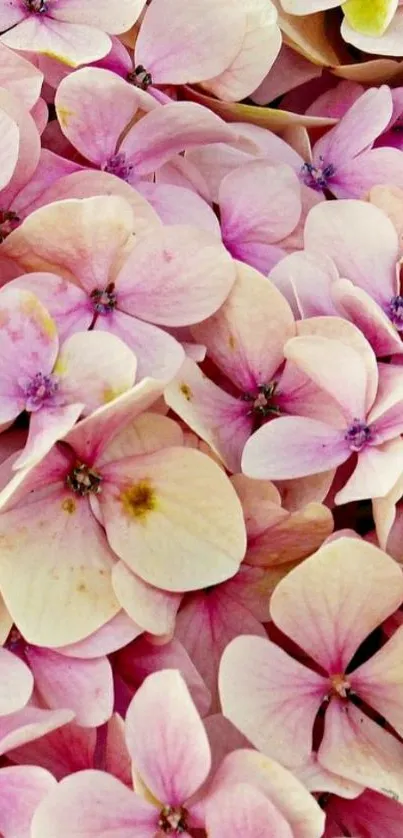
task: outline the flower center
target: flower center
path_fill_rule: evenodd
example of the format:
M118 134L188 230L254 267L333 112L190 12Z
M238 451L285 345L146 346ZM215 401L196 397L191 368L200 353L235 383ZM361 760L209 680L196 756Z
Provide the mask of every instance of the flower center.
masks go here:
M127 81L133 85L145 90L152 84L152 77L150 73L141 65L137 65L132 71L127 74Z
M118 152L106 161L106 163L100 168L104 171L110 173L123 180L128 181L134 165L127 163L126 156L123 152Z
M279 415L281 411L275 404L275 397L277 386L277 382L275 381L269 384L260 385L257 389L257 393L247 393L243 394L242 399L252 404L247 414L253 416L257 419L265 419L272 415Z
M66 479L66 486L79 496L84 497L90 494L99 494L101 491L102 476L96 471L85 464L77 462L74 468L68 475Z
M56 393L58 389L58 380L56 376L52 375L44 375L39 371L26 385L26 383L22 385L25 392L26 400L25 409L30 412L34 412L38 410L42 407L43 403L52 398Z
M20 219L16 213L12 211L0 211L0 242L4 241L5 238L19 225Z
M354 418L352 423L348 428L345 434L345 439L348 443L350 448L353 452L359 452L364 448L366 444L370 443L372 439L372 432L370 426L360 419Z
M336 170L332 163L325 166L318 166L308 163L304 163L301 168L300 173L301 178L304 184L317 191L321 191L327 188L329 181L335 175ZM321 164L324 162L322 157L320 157Z
M391 321L398 331L403 331L403 296L398 295L393 297L392 297L386 309L386 312L389 317Z
M340 673L330 676L331 690L331 695L344 699L348 698L351 691L351 685L347 677L343 673Z
M160 813L158 824L159 829L166 834L171 835L179 835L187 830L187 820L188 812L182 807L178 807L164 806Z
M105 315L116 308L117 304L117 295L115 291L115 285L113 282L108 284L104 290L100 289L95 289L91 292L90 297L93 302L94 311L98 314Z
M47 13L48 9L48 4L47 0L25 0L25 4L29 11L36 14L43 14Z

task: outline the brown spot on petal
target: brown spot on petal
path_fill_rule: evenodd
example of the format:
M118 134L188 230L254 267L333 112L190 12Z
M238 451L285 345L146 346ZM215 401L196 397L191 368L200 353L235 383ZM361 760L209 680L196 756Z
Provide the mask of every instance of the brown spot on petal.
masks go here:
M236 342L235 338L231 333L228 340L229 349L234 350L236 347Z
M120 498L125 513L138 521L145 521L151 512L155 510L157 505L157 498L156 493L149 480L145 478L130 486L121 493Z
M62 505L62 509L70 515L74 514L74 513L76 509L76 505L75 501L71 498L67 498L63 501Z
M184 381L180 386L180 391L184 396L187 401L191 401L191 399L193 395L191 388Z
M83 583L81 583L77 585L77 591L80 592L86 592L87 590L87 586Z

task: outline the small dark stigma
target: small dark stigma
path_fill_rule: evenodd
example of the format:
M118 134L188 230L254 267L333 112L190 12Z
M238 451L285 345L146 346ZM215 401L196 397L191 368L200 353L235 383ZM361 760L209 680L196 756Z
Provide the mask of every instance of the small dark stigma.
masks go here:
M100 289L95 289L91 292L90 297L93 302L96 313L101 314L105 314L116 308L117 302L117 296L115 290L115 284L111 281L104 290Z
M47 0L26 0L26 5L29 11L38 14L43 14L47 13L48 9L48 4Z
M127 74L127 81L141 89L146 90L152 83L152 77L150 73L141 65L137 65L132 71Z
M90 494L99 494L101 491L102 476L85 464L78 462L72 471L66 478L66 486L79 496L84 497Z

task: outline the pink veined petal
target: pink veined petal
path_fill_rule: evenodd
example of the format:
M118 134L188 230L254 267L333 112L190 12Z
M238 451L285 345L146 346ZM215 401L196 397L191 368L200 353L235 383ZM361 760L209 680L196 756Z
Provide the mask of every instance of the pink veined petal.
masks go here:
M6 46L19 50L31 50L55 59L73 68L85 63L89 63L105 56L110 49L111 41L107 34L87 25L71 23L66 23L54 19L47 15L41 20L39 15L31 15L16 26L2 34L1 39Z
M32 818L39 804L56 786L56 782L53 776L47 771L39 766L30 765L28 766L11 766L2 768L0 772L0 827L2 834L10 838L29 838Z
M119 605L114 595L110 578L114 557L107 544L104 533L92 514L86 499L77 498L63 486L44 499L29 498L31 502L0 515L0 531L7 546L3 551L0 563L1 588L7 607L24 636L30 642L46 645L60 645L78 640L94 631L118 612Z
M98 465L102 466L103 462L110 462L129 456L148 454L158 450L174 446L182 446L184 442L184 434L176 421L156 411L145 411L134 417L116 434L108 445L107 450L98 460ZM160 400L159 408L165 411L165 407Z
M145 0L120 0L119 5L116 9L112 9L109 0L89 0L83 5L81 0L58 0L57 4L51 8L52 17L56 20L80 24L86 24L111 34L118 34L126 31L135 23L145 4Z
M161 396L163 391L163 382L149 378L145 378L128 391L109 403L99 408L90 416L83 419L71 430L65 439L79 459L90 465L101 464L108 461L108 444L131 422Z
M93 313L90 308L87 296L83 290L72 283L54 274L31 272L15 278L7 285L7 289L19 289L31 292L36 296L47 310L57 326L57 330L60 343L72 332L79 331L85 331L90 325L93 318Z
M273 284L252 268L241 263L236 263L237 277L234 285L224 304L218 312L204 322L192 328L192 333L197 341L207 346L208 353L214 362L237 387L244 393L254 392L259 385L269 384L272 377L284 360L284 343L295 334L294 318L286 300ZM270 330L266 327L270 320Z
M331 296L338 308L340 313L347 317L351 322L357 326L371 345L377 357L403 353L403 346L400 336L379 304L373 300L369 293L346 279L339 279L331 285Z
M184 360L184 351L180 343L168 333L158 327L137 318L129 315L122 311L115 310L105 317L99 316L95 325L95 331L107 332L115 335L125 342L135 355L137 362L137 377L139 381L146 376L151 376L159 379L164 383L168 382L175 376Z
M342 823L344 828L352 835L358 836L366 830L368 838L378 838L380 825L389 838L400 838L401 832L401 803L384 794L369 790L365 790L359 797L351 801L339 797L331 800L326 808L326 812L329 818L333 818L338 824Z
M400 699L403 681L403 658L402 654L403 638L403 627L400 627L381 649L367 661L356 669L348 676L353 689L366 703L384 716L400 736L403 729L403 711Z
M95 632L82 640L75 643L52 649L63 656L76 658L83 660L91 659L112 653L125 646L141 634L141 630L131 619L126 613L122 610Z
M385 554L371 545L359 540L342 537L322 547L319 551L290 572L288 576L280 581L271 598L270 609L272 618L278 627L316 661L331 675L344 672L355 652L366 637L398 607L403 597L403 580L399 566ZM356 585L356 578L360 578L360 587Z
M80 727L71 721L50 732L45 731L41 739L25 743L12 750L12 760L19 765L37 765L50 771L58 781L68 775L93 766L97 734L95 729ZM46 711L51 714L61 711Z
M0 715L7 715L19 710L27 703L31 695L33 687L33 677L27 665L12 653L6 649L0 648L0 669L2 673L0 680Z
M264 794L282 814L291 827L293 838L320 838L323 834L325 815L313 797L297 778L279 763L252 749L240 748L226 755L214 777L210 788L208 789L206 803L218 793L239 783L247 783Z
M336 504L342 504L357 500L363 500L367 498L376 498L383 497L389 493L403 472L403 440L399 437L388 441L376 446L370 446L359 453L356 468L342 489L338 491L335 497Z
M305 762L311 754L313 725L320 706L328 690L327 680L296 661L271 641L260 637L245 636L234 639L227 647L222 657L219 672L219 691L224 714L250 741L259 750L290 768Z
M155 807L126 787L119 780L103 771L89 770L78 772L63 779L55 789L45 799L36 811L32 824L31 838L49 838L57 833L60 838L98 838L103 835L113 838L154 838L157 829L158 813Z
M100 166L104 165L115 155L119 138L126 127L134 117L139 106L139 99L136 89L114 73L101 68L85 67L63 79L56 91L55 100L56 112L61 129L67 138L83 157Z
M124 562L118 561L114 567L112 573L112 583L115 594L120 604L131 617L143 630L155 635L169 635L173 633L175 626L175 618L182 599L182 594L169 592L152 586L131 571Z
M122 340L111 334L93 331L73 334L62 346L54 370L55 374L59 376L59 394L69 402L78 401L85 405L84 413L88 414L130 389L134 384L137 365L135 356Z
M29 110L33 108L39 99L41 91L43 79L43 75L41 71L29 61L18 54L9 49L0 42L0 51L1 61L0 78L1 86L5 88L11 93ZM0 14L0 30L6 29L2 15L7 12L6 7L2 7ZM21 3L17 0L16 5L21 15ZM7 7L10 9L10 2Z
M62 710L45 710L29 705L16 712L0 718L0 753L3 754L14 748L24 745L25 743L40 739L48 733L72 721L74 714L70 711L66 709Z
M379 303L389 302L391 297L397 293L396 284L396 266L398 259L398 237L392 223L383 212L371 204L354 200L340 200L320 203L311 210L307 218L304 235L306 248L331 257L335 264L341 277L346 278L365 290Z
M84 403L74 403L59 407L44 406L36 412L31 414L27 441L22 451L13 464L13 470L30 467L41 460L50 450L56 441L61 439L73 428L83 411Z
M120 195L132 206L136 227L136 233L139 234L149 230L151 226L158 229L161 225L159 219L149 203L131 186L108 172L82 169L60 178L43 192L40 197L39 206L71 198L85 198L103 195ZM47 162L47 172L49 168L49 162Z
M326 711L324 736L318 752L319 763L329 770L399 801L403 802L403 786L401 768L403 753L403 745L352 704L333 700Z
M81 200L73 199L56 202L38 209L26 218L22 225L11 234L3 245L5 253L27 270L50 270L65 277L82 286L89 295L94 289L103 289L108 285L122 250L131 240L132 235L136 230L133 212L129 204L119 196L104 195Z
M247 402L234 398L208 379L191 359L187 358L181 368L177 376L165 389L164 397L169 407L173 410L200 436L204 439L219 456L230 471L237 472L240 468L242 452L253 428L253 419L248 414L250 407Z
M401 364L385 363L378 363L379 382L376 400L369 415L369 422L374 426L376 422L376 438L380 440L390 438L400 432L399 428L401 423L400 417L403 413L401 403L403 399L403 382Z
M18 156L12 176L7 185L3 188L1 196L1 210L13 208L16 197L21 190L27 185L34 174L39 161L41 145L38 130L31 115L26 109L22 102L16 99L6 90L0 88L0 108L15 122L19 129Z
M24 7L20 0L10 0L7 4L2 4L0 11L0 30L2 31L12 27L30 15L28 9L24 9Z
M27 646L26 657L35 679L35 687L46 706L52 709L67 708L74 711L77 724L89 727L95 727L104 723L109 719L113 711L113 682L111 666L106 657L95 658L91 660L70 659L54 651L33 646Z
M206 455L192 449L171 447L148 455L126 458L103 467L103 488L99 499L108 540L113 550L133 571L150 584L172 592L180 592L201 588L224 581L235 574L244 555L246 538L240 502L222 470Z
M50 375L58 350L58 338L55 323L35 295L28 291L11 288L7 286L0 291L0 390L1 396L0 423L5 423L15 418L26 406L30 384L38 373Z
M142 637L129 647L122 649L116 659L116 665L123 678L131 687L136 689L141 686L147 676L158 670L173 669L179 671L188 688L191 697L198 711L203 718L209 710L211 697L205 683L182 644L176 639L161 644L157 644Z
M140 177L153 172L177 154L189 148L205 144L235 140L237 136L234 130L219 117L201 105L189 102L174 102L157 108L148 113L127 132L119 147L119 151L125 154L129 163L133 166L133 175L134 183Z
M246 164L225 177L220 186L219 196L220 214L223 238L229 248L243 242L263 242L272 243L277 242L291 233L298 223L301 212L300 184L296 175L292 168L286 165L271 166L262 160Z
M338 279L338 273L333 262L327 256L304 250L287 255L280 263L273 268L269 275L270 279L282 293L288 301L296 318L338 314L331 295L332 284Z
M372 187L393 182L397 187L403 188L403 167L400 150L393 148L376 148L364 153L353 160L340 167L331 182L331 191L339 198L365 198Z
M351 456L351 451L344 437L344 432L315 419L290 416L276 418L262 427L252 435L246 444L242 458L242 470L247 476L260 479L285 480L320 473L336 467L347 460Z
M246 16L246 25L242 44L232 63L224 71L214 78L208 80L203 86L210 91L219 99L226 101L239 101L250 95L262 81L279 54L282 42L281 33L277 23L277 12L274 4L263 0L249 0L245 2L238 4Z
M249 635L266 636L263 626L242 603L237 602L227 589L227 585L222 585L206 593L201 592L187 598L177 617L175 635L183 644L203 678L212 695L214 709L219 707L217 688L217 674L221 657L227 645L238 635Z
M364 419L373 402L368 403L367 394L369 389L368 380L368 371L363 358L354 348L339 340L323 337L317 336L299 336L288 341L284 350L285 357L291 361L309 377L321 389L325 390L332 398L336 400L342 409L347 421L357 418ZM377 370L374 364L373 375L376 386L377 380Z
M173 0L153 0L154 6L148 6L138 34L135 49L135 65L141 64L151 73L153 82L157 84L185 84L210 79L222 72L230 65L240 49L244 35L246 24L245 16L234 5L233 0L223 0L218 6L216 0L205 0L200 6L200 0L189 0L186 4Z
M392 99L390 89L385 84L378 89L374 88L366 91L349 109L340 122L321 138L315 145L313 149L313 162L319 166L322 159L327 164L333 164L336 170L335 177L337 181L338 169L369 147L388 124L392 114Z
M212 838L265 838L293 838L291 828L281 813L276 808L271 801L251 785L243 784L237 784L218 793L207 807L206 812L206 827L208 834Z
M209 204L196 192L183 186L174 184L154 183L146 181L141 181L136 184L136 188L153 207L161 221L166 225L179 224L189 224L221 237L220 226L217 218Z
M6 112L0 110L0 134L1 138L0 151L0 189L6 188L14 172L18 158L19 150L19 130L17 124L10 118Z
M220 241L213 234L191 227L177 225L163 228L157 238L153 233L142 238L133 249L119 274L116 284L120 309L141 319L158 325L181 326L199 322L212 314L223 304L231 289L236 277L233 261ZM150 276L150 263L154 268Z
M211 762L209 742L203 725L184 680L177 670L165 669L154 673L145 680L132 700L126 715L126 738L136 771L155 797L164 805L180 806L199 789L209 773ZM152 725L147 723L152 718Z

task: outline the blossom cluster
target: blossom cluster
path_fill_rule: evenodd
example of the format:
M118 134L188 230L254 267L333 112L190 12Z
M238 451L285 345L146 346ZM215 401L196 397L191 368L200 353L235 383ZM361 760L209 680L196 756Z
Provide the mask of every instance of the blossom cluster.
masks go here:
M0 0L0 837L18 838L402 838L403 792L403 89L399 84L399 59L403 59L403 3L396 0L149 0Z

